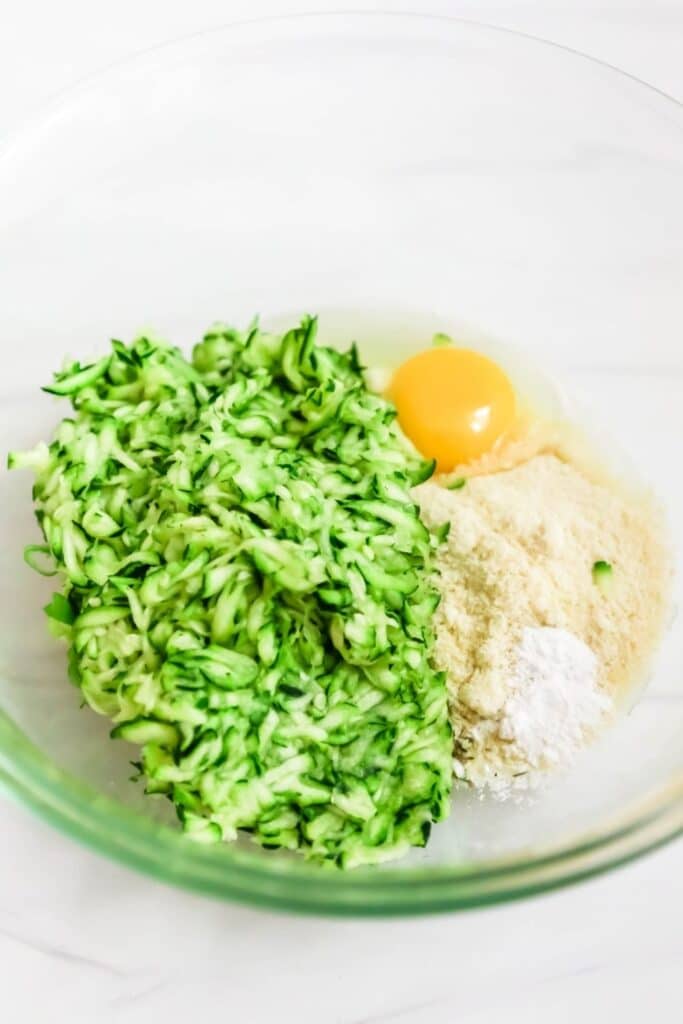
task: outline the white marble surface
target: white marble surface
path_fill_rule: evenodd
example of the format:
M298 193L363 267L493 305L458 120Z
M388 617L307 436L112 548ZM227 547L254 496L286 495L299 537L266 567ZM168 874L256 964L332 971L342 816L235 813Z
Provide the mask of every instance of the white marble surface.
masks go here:
M300 1024L358 1024L396 1020L410 1024L470 1024L585 1021L589 1024L617 1016L627 1024L648 1016L664 1022L681 1020L680 989L683 963L681 843L675 844L614 873L576 888L502 908L412 921L362 922L301 919L218 904L155 884L72 844L7 800L0 799L0 976L3 1022L18 1024L48 1018L56 1022L177 1021L210 1013L256 1024L278 1020ZM3 4L0 38L0 132L10 128L55 90L128 52L241 16L306 8L331 9L340 5L312 0L303 4L197 0L191 5L173 0L122 0L107 9L78 0L24 0L20 5ZM551 38L619 65L670 93L683 97L683 3L576 0L395 3L372 4L355 1L353 8L422 9L471 17ZM669 374L647 376L650 409L677 392ZM623 386L636 394L637 382L630 377Z
M21 810L3 807L3 841L0 855L0 973L4 1007L13 1006L6 1024L31 1024L45 1016L54 1021L142 1024L201 1020L203 1013L256 1024L394 1024L564 1024L578 1020L592 1024L616 1018L629 1024L655 1015L658 1022L680 1021L681 931L681 847L673 845L609 876L563 892L496 909L408 921L352 922L279 916L216 903L168 889L78 849Z

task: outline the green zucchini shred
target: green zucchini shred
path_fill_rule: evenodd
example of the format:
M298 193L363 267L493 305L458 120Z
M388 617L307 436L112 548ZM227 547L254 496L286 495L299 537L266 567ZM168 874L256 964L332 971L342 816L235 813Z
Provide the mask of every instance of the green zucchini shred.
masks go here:
M596 560L592 567L592 578L595 585L606 594L610 591L613 581L613 568L612 564L604 560Z
M46 547L28 552L50 556L65 582L46 609L57 633L69 638L69 675L91 707L114 721L113 736L139 744L147 792L164 794L174 803L185 833L202 842L233 839L243 829L264 847L297 849L313 860L344 866L379 862L426 843L433 822L449 813L452 741L444 677L432 667L432 615L439 601L431 580L438 537L423 526L409 489L433 472L394 426L395 408L367 389L355 348L345 354L316 344L316 319L308 317L283 336L216 326L206 334L189 363L178 350L143 336L128 346L114 340L111 354L87 367L75 363L58 375L48 391L69 397L75 413L62 421L50 445L10 456L9 465L35 470L34 497Z
M50 549L45 545L34 545L27 545L24 549L23 557L27 565L39 574L47 577L56 575L58 570L53 567Z

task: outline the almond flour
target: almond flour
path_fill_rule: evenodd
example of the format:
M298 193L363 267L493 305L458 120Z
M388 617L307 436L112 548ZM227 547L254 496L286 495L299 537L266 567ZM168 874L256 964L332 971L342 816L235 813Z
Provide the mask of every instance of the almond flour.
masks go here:
M533 769L557 766L598 726L598 704L604 712L646 673L648 661L660 637L668 605L670 561L662 518L649 499L621 495L611 486L588 478L582 471L552 454L541 454L510 470L473 477L459 490L449 490L432 481L415 490L424 520L434 526L449 520L452 529L439 557L441 604L436 614L436 661L447 673L454 738L456 772L474 784L502 790ZM533 681L520 685L529 639L524 630L563 630L591 651L595 659L593 684L579 686L588 708L590 692L596 697L595 716L578 714L573 740L555 735L555 757L540 735L535 747L526 731L526 747L515 740L511 709L519 722L534 700ZM613 565L610 588L596 587L591 568L600 560ZM542 713L553 705L540 698L533 727L540 734L550 726ZM541 683L546 689L560 684L546 673ZM561 715L552 726L561 727Z

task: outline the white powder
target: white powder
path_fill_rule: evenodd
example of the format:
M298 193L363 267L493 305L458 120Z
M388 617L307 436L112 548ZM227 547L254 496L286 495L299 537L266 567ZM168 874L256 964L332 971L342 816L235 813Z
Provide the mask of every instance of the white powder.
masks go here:
M584 642L563 628L524 628L521 641L516 651L516 663L498 728L499 737L515 747L515 756L532 768L565 767L595 731L612 706L612 699L598 687L598 664L596 656Z

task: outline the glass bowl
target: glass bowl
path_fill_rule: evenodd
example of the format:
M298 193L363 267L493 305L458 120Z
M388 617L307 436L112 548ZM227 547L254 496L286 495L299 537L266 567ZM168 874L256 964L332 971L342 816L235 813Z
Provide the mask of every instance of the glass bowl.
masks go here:
M149 52L84 82L6 145L0 165L0 334L3 346L2 447L28 447L48 432L64 410L39 390L66 354L82 358L102 351L111 335L128 339L144 327L187 346L216 318L245 324L257 310L267 320L319 310L322 332L351 334L385 363L438 328L465 340L507 343L530 365L550 365L562 390L583 395L588 427L598 436L609 430L669 509L675 546L683 541L683 489L678 466L683 424L682 204L683 116L678 104L632 78L561 48L484 26L440 18L342 14L279 19L238 25ZM681 831L683 626L672 623L644 697L565 779L558 779L532 804L494 803L459 794L450 821L435 829L428 849L381 868L340 873L240 843L207 849L179 836L161 806L128 780L134 748L108 741L108 722L79 707L78 695L66 680L64 653L47 634L41 609L53 587L22 564L22 546L36 538L27 473L2 474L1 514L0 778L11 791L66 832L109 855L165 880L220 897L308 911L362 914L413 913L471 906L518 897L594 874L652 848Z

